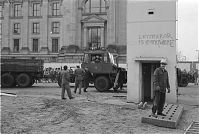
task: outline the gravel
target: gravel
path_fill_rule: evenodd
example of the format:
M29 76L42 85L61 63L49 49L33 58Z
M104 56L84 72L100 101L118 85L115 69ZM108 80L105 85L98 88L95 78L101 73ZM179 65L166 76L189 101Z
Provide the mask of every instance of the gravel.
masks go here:
M137 108L137 104L131 103L126 103L126 93L115 93L111 92L107 93L91 92L84 93L81 95L74 94L75 99L71 100L68 99L64 100L60 100L57 95L56 90L53 97L52 89L48 91L48 88L45 89L46 96L40 93L44 91L37 90L33 94L33 91L24 90L17 91L18 95L17 97L1 96L1 133L4 134L60 134L95 134L110 134L114 133L123 134L155 134L153 133L162 134L166 133L175 134L179 134L183 133L193 120L199 121L198 112L199 114L199 106L193 106L183 105L187 108L184 111L178 126L177 125L177 129L172 129L154 126L153 125L141 123L141 117L146 113L151 111L151 104L144 110Z

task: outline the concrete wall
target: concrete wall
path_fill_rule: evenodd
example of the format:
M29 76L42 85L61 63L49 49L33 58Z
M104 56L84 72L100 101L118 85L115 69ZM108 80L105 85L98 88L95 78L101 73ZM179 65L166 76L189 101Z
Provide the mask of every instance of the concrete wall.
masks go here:
M168 62L167 68L169 75L169 80L171 88L171 93L167 95L166 100L170 102L176 102L176 73L175 69L176 65L176 1L172 0L163 1L153 0L147 1L143 0L139 1L135 0L127 1L127 65L128 69L127 96L127 102L137 102L141 101L142 95L142 72L141 68L143 62L155 62L153 61L159 62L162 58L166 58Z

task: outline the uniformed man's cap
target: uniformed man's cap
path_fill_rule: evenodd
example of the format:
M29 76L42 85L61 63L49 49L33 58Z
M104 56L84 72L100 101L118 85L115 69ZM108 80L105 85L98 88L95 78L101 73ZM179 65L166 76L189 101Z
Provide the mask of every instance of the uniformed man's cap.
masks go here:
M167 60L165 59L163 59L159 62L162 64L168 65L167 64Z

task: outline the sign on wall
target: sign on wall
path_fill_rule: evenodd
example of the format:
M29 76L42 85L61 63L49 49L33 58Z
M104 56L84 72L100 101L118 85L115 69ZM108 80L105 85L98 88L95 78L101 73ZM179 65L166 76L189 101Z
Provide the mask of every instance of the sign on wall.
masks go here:
M159 47L163 46L167 46L174 47L175 45L175 40L174 36L170 33L162 33L160 34L149 34L139 35L139 45L155 45Z

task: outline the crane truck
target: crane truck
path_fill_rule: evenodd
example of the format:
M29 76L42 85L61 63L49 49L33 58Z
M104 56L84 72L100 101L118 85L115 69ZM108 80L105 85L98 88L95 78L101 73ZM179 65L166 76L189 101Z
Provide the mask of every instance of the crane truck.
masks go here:
M120 85L122 81L122 85L123 84L127 83L127 72L125 68L122 68L118 66L118 61L117 63L118 56L116 55L114 55L107 50L103 49L98 49L94 50L90 50L84 51L84 54L82 60L81 67L83 68L88 67L88 69L92 75L92 78L90 78L90 83L94 83L94 85L97 90L97 91L102 92L106 91L112 88L116 89L119 88ZM74 77L75 77L72 73L71 76L71 80L72 84L74 81ZM59 79L58 81L59 87L61 84L61 79Z

